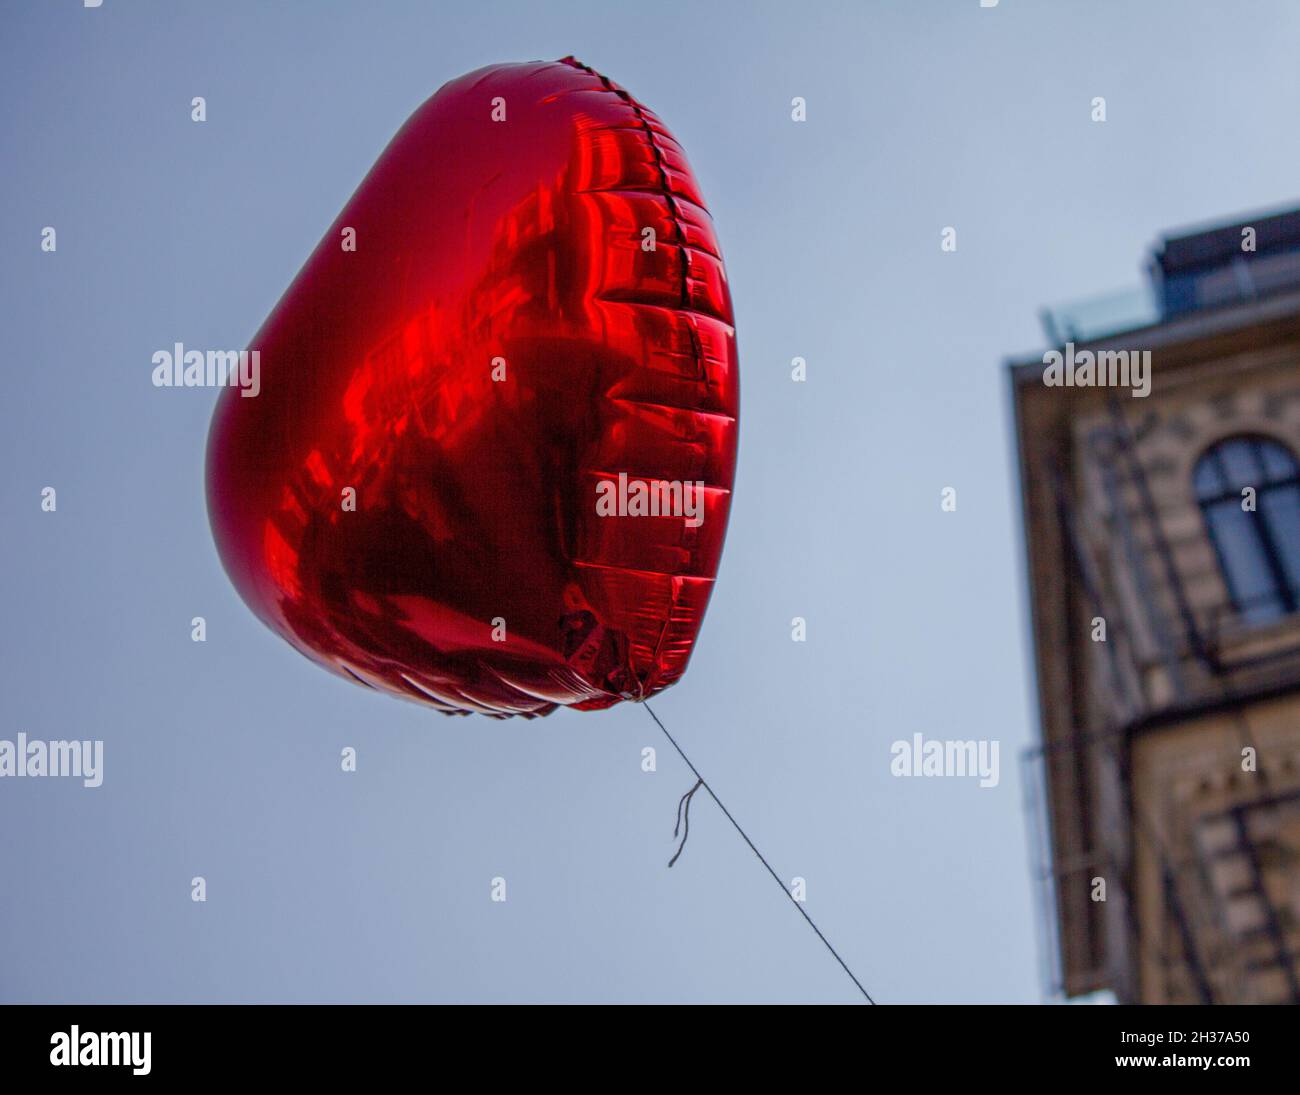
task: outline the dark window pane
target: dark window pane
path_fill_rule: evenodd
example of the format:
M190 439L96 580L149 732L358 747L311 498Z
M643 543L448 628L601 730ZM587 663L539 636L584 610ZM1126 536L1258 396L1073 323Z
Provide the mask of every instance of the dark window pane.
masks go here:
M1266 522L1271 541L1284 569L1289 585L1293 591L1300 590L1300 484L1284 487L1271 487L1262 492L1259 503L1260 514Z
M1268 481L1274 482L1291 478L1297 474L1297 466L1293 457L1283 446L1270 442L1264 441L1260 446Z
M1273 572L1270 567L1261 536L1253 524L1260 514L1244 512L1237 501L1230 500L1208 507L1206 514L1234 601L1249 622L1263 622L1281 615L1283 611Z
M1238 438L1220 444L1216 450L1221 460L1228 479L1229 488L1235 491L1247 486L1258 486L1262 479L1262 470L1256 458L1254 444L1250 439Z

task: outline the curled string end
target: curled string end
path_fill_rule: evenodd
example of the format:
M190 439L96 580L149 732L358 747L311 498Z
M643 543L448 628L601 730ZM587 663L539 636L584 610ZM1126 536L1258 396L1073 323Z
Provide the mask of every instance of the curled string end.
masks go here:
M693 787L683 795L679 802L677 810L677 819L673 833L674 838L678 837L679 829L682 833L680 843L676 852L668 864L669 869L673 866L682 853L689 835L689 809L691 801L694 795L703 784L703 779L699 777Z

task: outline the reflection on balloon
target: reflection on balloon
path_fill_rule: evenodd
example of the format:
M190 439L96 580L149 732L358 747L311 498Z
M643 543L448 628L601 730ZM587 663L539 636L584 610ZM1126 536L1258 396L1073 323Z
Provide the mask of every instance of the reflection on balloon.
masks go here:
M425 103L397 134L253 340L262 362L259 396L221 393L208 446L207 502L222 561L241 596L262 619L310 658L365 685L453 712L539 715L562 704L590 710L655 694L683 674L707 605L723 546L735 466L738 401L737 357L730 296L712 222L680 146L656 116L614 84L572 60L493 66L452 81Z

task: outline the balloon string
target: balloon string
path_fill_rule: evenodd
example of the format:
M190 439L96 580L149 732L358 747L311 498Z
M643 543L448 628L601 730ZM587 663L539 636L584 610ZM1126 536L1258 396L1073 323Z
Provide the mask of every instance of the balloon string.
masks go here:
M851 980L867 1002L874 1005L874 1000L805 910L802 903L796 899L744 830L739 824L646 701L640 701L681 758L697 779L697 784L679 801L679 815L689 807L689 800L700 787L704 788L769 873ZM680 847L672 862L681 852Z

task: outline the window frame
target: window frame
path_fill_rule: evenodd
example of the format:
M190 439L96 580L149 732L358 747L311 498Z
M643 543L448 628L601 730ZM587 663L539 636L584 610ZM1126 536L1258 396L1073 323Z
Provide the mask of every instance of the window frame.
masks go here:
M1278 535L1262 503L1267 493L1300 486L1300 459L1284 441L1260 433L1237 433L1220 438L1205 448L1193 463L1191 471L1192 490L1233 608L1240 617L1260 606L1278 609L1278 615L1264 622L1271 623L1300 611L1300 596L1288 576ZM1228 565L1212 511L1230 501L1240 507L1243 489L1249 486L1255 489L1255 509L1249 512L1252 539L1264 561L1271 585L1270 595L1244 598L1237 591L1238 580ZM1233 478L1223 458L1223 452L1228 446L1248 442L1255 467L1256 480L1233 487ZM1264 446L1277 450L1291 466L1289 474L1277 479L1271 477L1263 451ZM1201 470L1208 461L1223 486L1213 491L1203 491L1198 482Z

